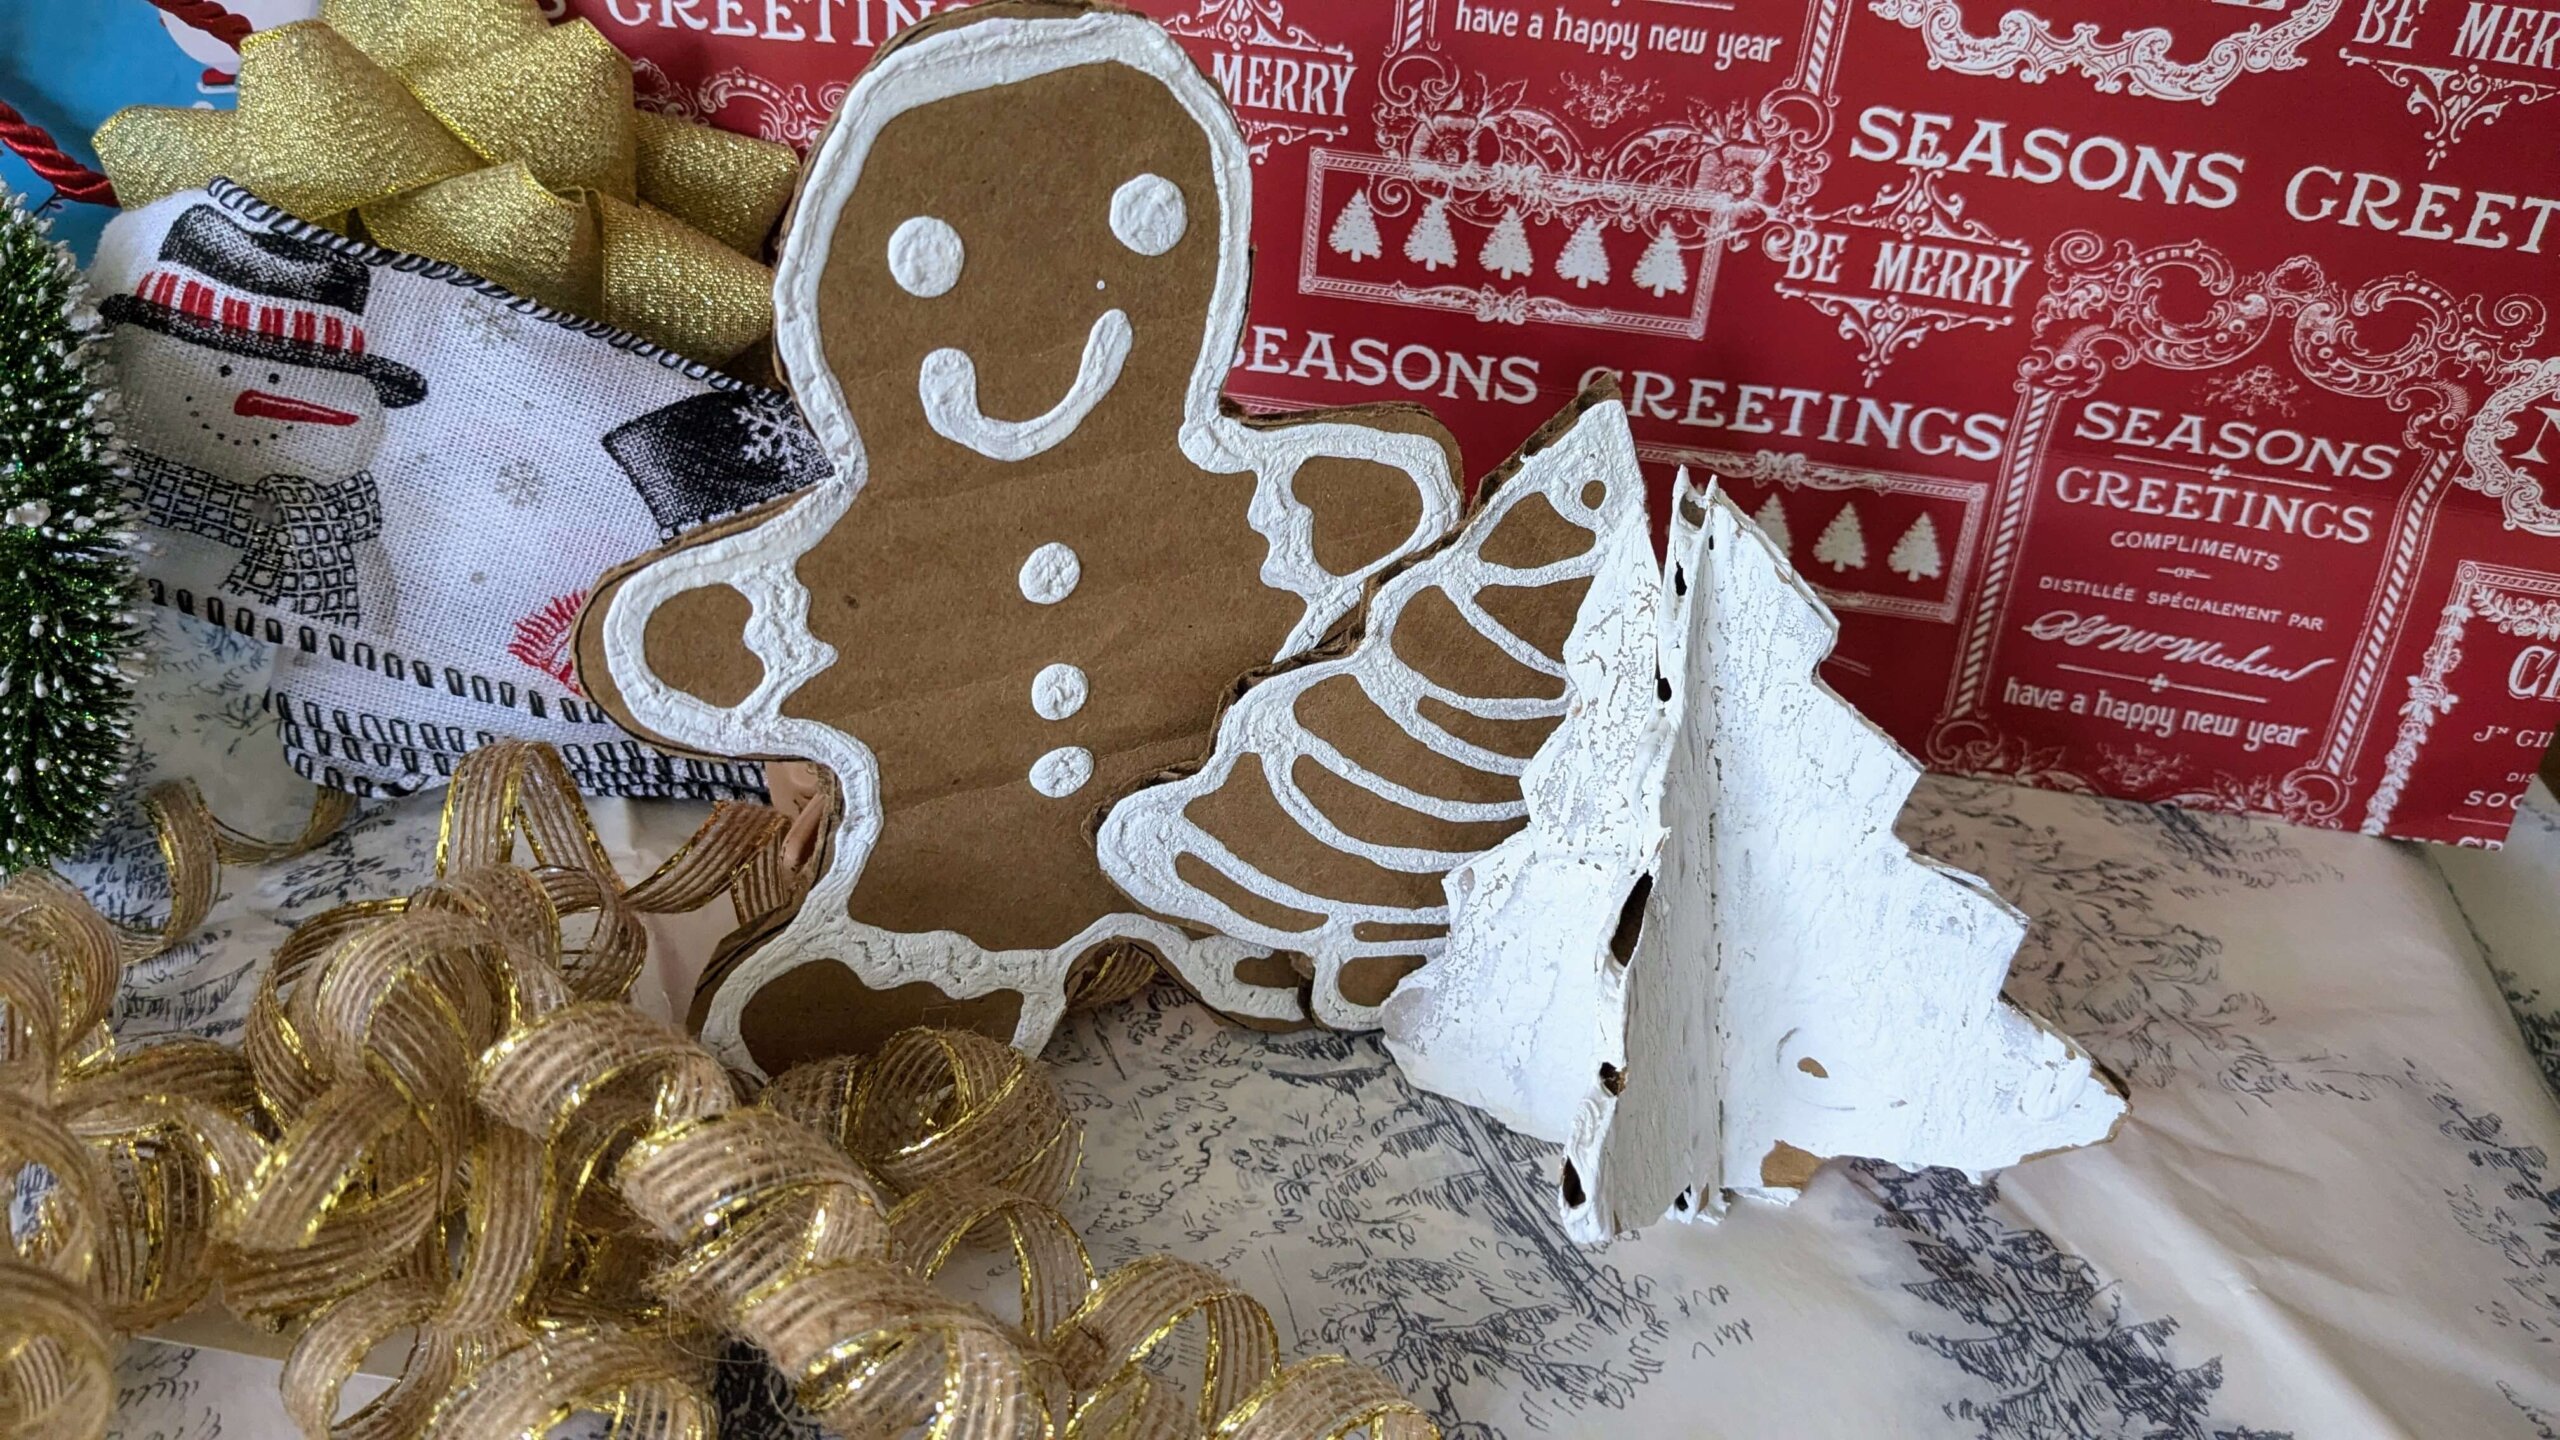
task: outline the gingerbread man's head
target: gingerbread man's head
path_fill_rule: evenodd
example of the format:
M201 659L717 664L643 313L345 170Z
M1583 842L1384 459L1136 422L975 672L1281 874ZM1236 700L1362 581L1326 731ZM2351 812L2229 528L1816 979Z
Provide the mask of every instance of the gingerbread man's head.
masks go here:
M883 52L825 140L802 197L777 282L783 359L814 428L840 454L865 454L875 475L950 466L949 447L1007 465L1030 461L1087 432L1170 446L1188 421L1214 416L1218 387L1233 353L1233 326L1213 322L1240 309L1247 280L1247 175L1232 119L1206 79L1163 33L1140 17L1057 6L1001 5Z
M582 627L581 666L591 693L637 729L710 754L811 758L833 772L844 798L828 869L791 925L712 998L704 1034L750 1064L783 1052L738 1040L748 991L794 967L831 963L877 993L926 985L955 1000L1004 992L1011 1008L925 1016L1044 1038L1075 960L1119 941L1165 949L1193 942L1162 922L1131 914L1096 867L1087 830L1104 798L1198 749L1235 674L1306 647L1357 602L1367 579L1439 535L1455 519L1454 446L1428 415L1401 409L1247 422L1221 405L1220 390L1242 327L1250 258L1250 179L1242 137L1214 86L1164 31L1141 15L1054 0L999 0L939 17L883 49L854 85L810 161L776 274L777 348L803 411L836 467L829 483L608 579ZM795 1019L845 1010L834 999L791 991Z

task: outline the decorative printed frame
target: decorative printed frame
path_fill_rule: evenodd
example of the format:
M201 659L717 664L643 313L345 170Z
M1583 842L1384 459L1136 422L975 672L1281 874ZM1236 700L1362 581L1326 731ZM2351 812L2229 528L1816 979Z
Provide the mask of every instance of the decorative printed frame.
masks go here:
M2438 717L2453 711L2460 699L2451 689L2451 677L2462 661L2464 633L2473 617L2487 620L2504 636L2560 642L2560 575L2464 561L2457 568L2455 583L2419 672L2408 679L2408 698L2400 708L2400 728L2360 827L2364 834L2385 834L2414 766L2422 754Z
M2353 795L2349 768L2368 731L2386 660L2399 636L2435 509L2456 477L2459 437L2478 391L2514 373L2546 326L2544 306L2530 297L2459 296L2412 273L2390 276L2349 289L2301 254L2258 272L2242 273L2219 250L2199 240L2145 248L2074 230L2055 238L2046 257L2050 288L2037 305L2034 343L2018 365L2019 402L1998 477L1999 506L1985 552L1982 584L1969 604L1945 702L1926 743L1927 760L1938 768L2023 779L2052 788L2097 789L2095 782L2000 729L1989 713L1992 656L2005 625L2025 532L2036 507L2045 460L2062 403L2092 394L2108 373L2136 365L2199 372L2233 364L2280 333L2294 367L2310 382L2336 395L2383 402L2404 416L2403 439L2422 459L2385 539L2383 581L2360 624L2343 688L2313 758L2272 784L2247 791L2247 806L2298 823L2338 827ZM2406 339L2390 352L2368 350L2359 339L2357 319L2403 309L2417 312ZM2201 315L2177 318L2161 311L2162 280L2180 274L2208 298ZM2232 796L2208 790L2166 799L2231 808Z
M1830 160L1820 150L1832 127L1830 96L1849 0L1811 0L1790 78L1756 101L1692 109L1685 118L1625 137L1607 149L1589 145L1569 119L1526 102L1519 84L1501 85L1459 71L1441 52L1435 31L1440 0L1405 0L1380 66L1375 154L1352 154L1321 147L1311 150L1297 287L1302 294L1457 313L1488 323L1568 325L1687 339L1704 337L1721 254L1765 235L1789 234L1804 217ZM1395 216L1433 201L1489 227L1506 206L1538 220L1575 219L1624 230L1665 226L1681 243L1699 247L1687 314L1644 313L1532 293L1523 285L1374 283L1321 273L1324 177L1345 171L1368 176L1379 214ZM1746 199L1700 206L1698 188L1677 178L1703 168L1749 170ZM1489 140L1502 155L1496 164L1464 159Z
M1948 572L1943 581L1944 599L1933 602L1824 586L1805 577L1830 609L1878 613L1945 624L1954 623L1971 578L1976 548L1990 496L1989 484L1943 477L1813 462L1800 453L1763 450L1749 453L1638 443L1638 456L1649 464L1689 468L1721 479L1827 492L1857 491L1924 496L1961 503L1963 516L1956 538L1947 546Z
M2057 35L2049 21L2025 9L2006 9L1994 34L1984 36L1967 28L1963 0L1870 0L1873 14L1919 32L1931 67L2034 84L2071 71L2086 77L2097 91L2211 105L2241 75L2298 68L2305 62L2299 50L2324 32L2342 9L2344 0L2302 0L2291 13L2273 25L2255 24L2215 41L2198 60L2180 61L2170 55L2178 37L2165 27L2151 26L2102 39L2095 23L2075 24L2067 36Z

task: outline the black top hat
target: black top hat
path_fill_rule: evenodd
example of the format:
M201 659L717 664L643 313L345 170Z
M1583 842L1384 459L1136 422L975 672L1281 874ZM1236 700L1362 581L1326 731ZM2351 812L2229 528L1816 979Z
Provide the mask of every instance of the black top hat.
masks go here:
M136 284L136 294L110 296L100 310L110 322L145 326L190 342L262 360L354 373L371 381L384 408L414 405L428 393L425 378L410 367L365 353L361 318L369 294L370 268L321 241L244 227L210 205L197 205L180 216L163 239L158 265Z
M713 391L674 402L625 423L605 435L601 444L629 476L666 537L817 483L829 472L823 451L784 395Z

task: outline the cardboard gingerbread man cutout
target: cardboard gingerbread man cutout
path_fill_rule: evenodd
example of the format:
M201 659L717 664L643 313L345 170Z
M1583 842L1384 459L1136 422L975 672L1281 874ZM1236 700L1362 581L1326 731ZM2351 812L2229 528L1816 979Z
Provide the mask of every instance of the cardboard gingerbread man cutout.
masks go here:
M1099 871L1089 835L1098 805L1140 777L1202 752L1223 692L1239 672L1307 647L1360 600L1367 581L1455 522L1454 443L1426 413L1402 407L1247 421L1219 396L1242 326L1249 267L1249 173L1239 129L1209 80L1144 17L1082 5L1013 0L938 17L882 50L856 82L808 165L777 273L777 348L805 414L835 463L833 478L794 499L608 576L580 626L580 668L591 694L644 734L710 754L811 758L833 773L843 796L823 872L787 928L706 977L695 1012L705 1038L735 1062L768 1072L816 1054L852 1051L920 1016L1041 1044L1056 1022L1075 961L1121 941L1188 955L1185 968L1253 966L1259 952L1132 913Z

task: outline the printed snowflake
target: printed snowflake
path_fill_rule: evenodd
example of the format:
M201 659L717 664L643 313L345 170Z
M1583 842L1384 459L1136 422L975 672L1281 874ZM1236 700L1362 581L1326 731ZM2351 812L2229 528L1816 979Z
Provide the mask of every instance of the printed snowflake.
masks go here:
M1561 82L1569 97L1560 106L1567 114L1603 129L1650 108L1655 96L1653 81L1632 81L1604 67L1595 79L1587 82L1576 76L1564 76Z
M474 342L486 349L516 341L522 332L522 317L509 307L486 296L474 294L465 298L460 311L463 330Z
M747 461L761 463L785 461L794 457L804 446L806 434L791 411L777 405L757 404L739 411L744 431L742 454Z
M2271 365L2260 364L2238 372L2201 383L2200 393L2207 402L2228 407L2240 414L2253 417L2271 413L2289 417L2295 413L2299 384L2286 378Z
M520 458L508 461L498 469L495 490L513 508L529 508L541 503L544 493L544 476L532 462Z

